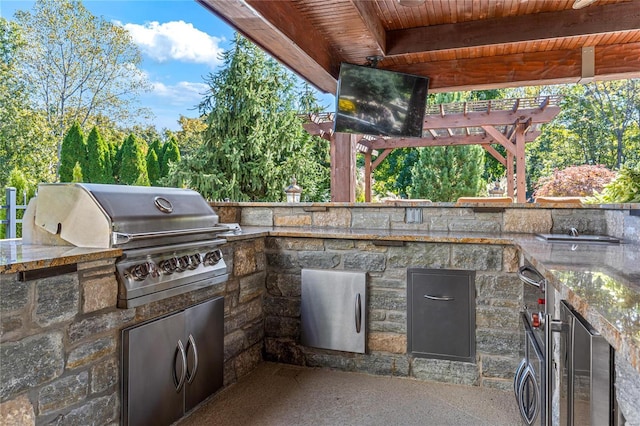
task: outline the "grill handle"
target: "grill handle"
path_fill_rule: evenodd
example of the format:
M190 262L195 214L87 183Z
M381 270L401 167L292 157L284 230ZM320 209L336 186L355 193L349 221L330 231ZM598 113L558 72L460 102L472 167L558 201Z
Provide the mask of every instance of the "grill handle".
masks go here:
M176 350L174 356L174 361L173 376L175 388L178 394L181 390L185 382L187 371L187 364L185 351L184 346L180 339L178 339ZM181 373L178 379L175 366L175 362L178 356L179 353L182 366Z
M191 373L187 372L187 381L190 385L194 379L198 369L198 353L196 344L193 335L189 334L188 341L186 349L187 353L191 347L194 355L194 364Z
M229 231L227 227L210 227L179 230L164 231L141 233L134 233L136 234L113 232L113 239L112 243L115 245L124 244L137 240L148 239L162 238L174 236L189 235L201 233Z

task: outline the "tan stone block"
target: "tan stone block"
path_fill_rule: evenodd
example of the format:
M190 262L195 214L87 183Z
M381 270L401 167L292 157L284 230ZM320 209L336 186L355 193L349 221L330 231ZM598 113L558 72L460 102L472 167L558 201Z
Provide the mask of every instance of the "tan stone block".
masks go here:
M512 246L505 246L503 252L503 272L516 272L519 268L520 254L516 247Z
M234 252L233 262L234 276L239 277L255 272L257 269L257 265L255 248L252 246L238 246Z
M323 227L335 227L346 228L350 227L351 223L351 213L349 209L337 208L332 208L328 211L324 212L313 212L313 225Z
M105 259L87 262L81 262L77 264L77 267L78 271L89 269L106 267L109 266L114 265L116 259L115 258L111 258L109 259Z
M370 333L368 337L368 346L370 351L380 351L401 354L406 353L407 343L406 335L393 333Z
M84 299L83 300L83 312L86 313L97 311L109 307L115 307L117 303L118 284L114 275L100 277L98 278L86 280L82 283Z
M27 397L23 395L19 397L0 404L0 424L7 426L22 426L35 425L35 416L33 406Z
M546 233L550 232L553 225L551 210L545 209L535 209L531 208L527 209L517 209L506 209L503 215L503 232L526 233Z
M311 225L311 217L308 213L303 215L278 215L274 217L274 225L277 226L306 226Z

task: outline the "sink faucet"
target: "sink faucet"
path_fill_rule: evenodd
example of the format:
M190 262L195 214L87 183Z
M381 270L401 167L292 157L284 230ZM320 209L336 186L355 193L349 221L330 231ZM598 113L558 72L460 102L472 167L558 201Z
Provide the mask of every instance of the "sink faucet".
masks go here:
M578 237L579 235L579 234L576 228L572 227L569 231L569 235L573 237Z

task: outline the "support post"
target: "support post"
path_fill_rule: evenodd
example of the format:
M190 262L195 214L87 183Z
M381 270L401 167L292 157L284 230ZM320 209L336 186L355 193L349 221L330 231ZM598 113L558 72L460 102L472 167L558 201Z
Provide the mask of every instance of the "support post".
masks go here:
M364 173L365 195L365 202L371 202L372 194L372 165L371 167L372 159L371 152L369 151L364 153L364 159L365 157L364 166Z
M507 195L513 199L515 193L514 186L514 155L507 151L506 156L506 167L507 189Z
M355 202L356 186L356 179L355 175L356 167L356 146L357 136L353 134L343 133L334 133L330 141L331 173L331 202Z
M524 135L525 127L525 123L518 123L516 126L516 168L517 203L526 203L526 177L525 154L525 139Z

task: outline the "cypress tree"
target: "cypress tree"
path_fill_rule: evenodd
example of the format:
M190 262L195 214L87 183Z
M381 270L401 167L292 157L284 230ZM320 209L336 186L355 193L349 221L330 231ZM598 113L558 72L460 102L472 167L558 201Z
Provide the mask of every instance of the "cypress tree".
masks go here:
M147 166L147 172L150 183L152 186L156 186L160 177L160 164L158 160L158 157L155 150L150 147L149 151L146 158Z
M87 182L98 183L114 183L110 149L106 142L102 137L97 127L93 127L87 139L88 165L84 173L84 177Z
M78 162L81 169L86 169L87 157L87 149L83 133L79 124L75 122L66 134L62 142L60 158L59 178L61 182L72 182L74 178L73 171L76 164Z
M409 190L411 198L427 198L433 201L440 201L447 202L454 201L463 196L475 196L479 194L484 184L481 177L484 169L484 157L483 150L480 146L469 145L465 146L451 146L420 148L419 157L412 169L412 182Z
M124 184L149 186L149 179L147 173L147 167L144 152L143 143L131 133L126 139L121 149L121 164L120 169L119 182Z
M115 183L119 183L120 169L122 157L122 143L119 147L115 141L110 146L110 151L112 167L113 175L113 180Z
M173 136L169 141L164 144L163 149L163 155L161 163L161 172L162 178L168 174L169 168L169 163L176 163L180 162L181 157L178 145Z

